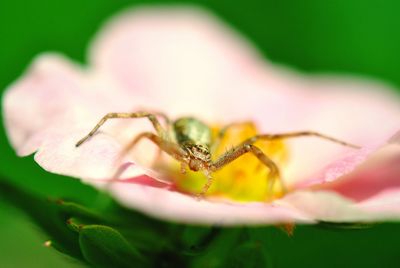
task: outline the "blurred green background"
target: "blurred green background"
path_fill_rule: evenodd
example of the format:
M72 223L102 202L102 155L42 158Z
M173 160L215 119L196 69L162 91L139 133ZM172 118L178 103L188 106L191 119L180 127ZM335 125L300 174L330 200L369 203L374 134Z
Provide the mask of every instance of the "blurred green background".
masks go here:
M90 40L105 20L124 8L143 3L161 3L165 4L194 3L208 8L237 29L257 46L269 60L311 73L327 72L356 74L380 79L400 88L400 1L356 0L323 1L317 0L287 1L272 0L258 1L253 0L243 1L214 0L200 1L134 1L123 0L45 1L15 1L0 1L0 88L3 92L6 87L21 75L34 56L43 51L59 51L73 59L84 63L86 50ZM298 227L294 238L288 238L274 229L269 229L259 237L267 243L276 267L308 266L315 267L359 266L368 267L400 267L400 224L385 224L371 229L352 231L339 231L309 227ZM0 267L74 267L79 265L42 245L46 238L29 220L27 216L7 203L0 201ZM1 154L0 171L1 180L7 180L37 195L49 197L69 197L84 203L91 203L96 197L96 191L74 180L46 173L34 163L32 157L21 159L16 157L9 145L2 126L0 133L0 150Z

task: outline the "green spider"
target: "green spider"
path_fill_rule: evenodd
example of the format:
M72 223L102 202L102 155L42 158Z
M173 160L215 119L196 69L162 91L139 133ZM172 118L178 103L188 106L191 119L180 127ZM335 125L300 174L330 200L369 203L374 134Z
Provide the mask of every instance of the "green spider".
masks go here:
M181 163L181 172L184 174L187 166L193 171L202 171L206 175L207 180L198 196L200 198L204 196L210 187L213 181L212 174L246 153L251 153L256 157L269 169L268 178L268 191L272 191L273 187L276 182L280 183L283 189L285 189L278 166L258 147L253 144L259 140L272 140L283 139L306 136L312 136L320 138L346 146L358 149L361 147L312 131L303 131L274 134L263 134L254 136L245 140L238 145L223 154L213 162L212 159L212 154L224 136L227 130L231 127L242 123L235 123L228 125L220 130L217 138L213 141L210 127L194 117L183 117L176 120L172 121L165 115L161 113L137 112L134 113L109 113L104 116L88 134L76 143L76 147L81 145L97 132L97 130L109 119L122 118L126 119L133 118L148 118L151 122L155 129L157 134L150 132L143 132L137 135L124 149L120 155L124 155L130 151L141 139L145 138L150 140L154 143L163 151L177 160ZM166 129L162 126L156 116L163 117L167 125Z

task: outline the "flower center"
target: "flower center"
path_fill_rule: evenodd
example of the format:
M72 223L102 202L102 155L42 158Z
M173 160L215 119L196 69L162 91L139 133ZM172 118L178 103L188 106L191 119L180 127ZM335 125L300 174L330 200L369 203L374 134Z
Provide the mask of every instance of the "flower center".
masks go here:
M269 176L270 170L255 156L249 152L231 162L218 171L212 174L213 181L205 196L209 196L227 198L242 202L255 201L270 201L274 199L279 198L285 193L283 182L278 179L270 188L269 184L275 179ZM246 123L244 124L236 125L229 128L212 153L212 161L216 160L232 148L238 145L246 139L255 136L257 132L256 126L252 123ZM194 172L187 169L185 174L180 174L180 165L178 163L171 165L171 174L178 190L193 194L197 194L201 192L207 180L206 176L201 172ZM282 141L276 140L274 141L257 141L254 145L261 149L279 168L282 168L286 161L287 157L287 150L285 145ZM213 130L213 140L216 141L220 128L216 127Z

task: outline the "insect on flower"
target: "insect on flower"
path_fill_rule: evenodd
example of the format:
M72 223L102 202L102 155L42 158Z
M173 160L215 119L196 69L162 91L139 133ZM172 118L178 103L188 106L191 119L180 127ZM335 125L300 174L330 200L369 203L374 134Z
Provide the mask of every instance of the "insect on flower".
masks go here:
M121 156L126 154L143 138L149 139L163 151L181 163L181 172L185 173L187 167L193 171L202 171L208 179L202 188L201 192L197 194L197 198L202 199L213 182L212 173L221 169L236 159L247 153L253 154L263 164L270 170L267 176L267 193L272 193L275 184L278 184L285 191L285 186L280 174L279 166L257 146L253 144L260 140L266 140L270 141L275 140L307 136L312 136L353 148L359 149L360 147L320 133L312 131L302 131L274 134L260 134L246 139L231 149L219 156L213 161L213 154L229 128L231 128L244 123L232 123L220 129L216 139L212 137L211 127L197 119L192 117L183 117L172 121L165 115L161 113L138 112L134 113L109 113L104 116L88 134L76 143L76 148L82 144L95 134L98 129L109 119L122 118L148 118L152 124L157 134L150 132L143 132L137 135L121 152ZM166 126L162 126L157 116L164 118Z

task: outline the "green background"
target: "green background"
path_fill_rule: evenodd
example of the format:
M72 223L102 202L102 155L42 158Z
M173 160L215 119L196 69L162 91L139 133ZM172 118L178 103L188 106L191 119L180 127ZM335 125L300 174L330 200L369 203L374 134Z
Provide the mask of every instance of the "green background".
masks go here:
M193 3L207 7L237 29L254 43L268 59L306 72L317 73L321 72L348 73L381 79L400 88L400 1L356 0L323 1L319 0L287 1L254 1L211 0L207 1L164 1L160 3ZM72 1L15 1L0 1L0 87L2 91L22 73L34 56L43 51L58 51L77 61L85 62L85 54L90 40L108 17L125 8L140 3L159 3L161 1L94 0ZM276 267L305 266L311 267L349 265L368 267L398 267L400 263L400 224L385 224L370 229L351 231L342 231L312 227L299 227L291 239L274 229L259 230L260 239L265 240ZM78 265L53 251L42 246L46 238L25 215L7 203L0 201L0 267L69 267ZM46 173L34 163L32 157L21 159L16 157L9 145L2 126L0 133L0 177L40 196L67 197L89 204L97 197L94 190L71 179Z

